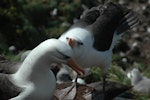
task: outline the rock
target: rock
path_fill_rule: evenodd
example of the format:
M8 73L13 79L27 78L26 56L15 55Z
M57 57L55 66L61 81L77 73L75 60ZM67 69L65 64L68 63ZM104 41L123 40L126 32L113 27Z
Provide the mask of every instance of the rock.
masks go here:
M101 97L103 94L102 86L102 82L96 82L91 84L85 85L77 84L77 90L76 94L77 93L74 100L103 100L103 98ZM131 86L127 86L116 82L108 81L107 80L106 87L106 96L105 100L111 100L117 96L121 94L130 89L131 89ZM68 82L70 83L65 83L57 85L57 89L63 89L72 85L72 83ZM51 100L59 100L56 97ZM88 99L85 99L86 98Z
M20 67L22 63L23 62L16 62L7 60L0 63L0 73L11 74L16 73L14 72L18 72L17 71Z
M114 100L134 100L135 96L133 93L127 92L125 92L121 94L113 99Z
M0 62L2 62L6 60L8 60L3 56L5 55L0 55Z
M116 82L108 81L107 81L105 89L106 89L105 98L105 100L111 100L121 94L130 89L131 89L131 86L124 85ZM93 96L92 100L102 100L100 96L103 96L102 83L103 82L97 82L99 83L94 84L96 83L93 83L87 86L90 86L96 89L97 91L93 93L92 98Z

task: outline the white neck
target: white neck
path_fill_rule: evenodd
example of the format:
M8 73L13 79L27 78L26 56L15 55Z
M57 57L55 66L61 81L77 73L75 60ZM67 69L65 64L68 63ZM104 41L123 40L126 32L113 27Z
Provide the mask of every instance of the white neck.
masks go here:
M42 49L37 48L33 49L34 52L30 51L32 52L27 57L18 71L14 74L12 76L14 84L16 84L16 85L24 88L25 90L25 91L21 93L18 97L11 99L14 100L49 100L51 97L55 89L56 82L55 77L51 71L50 69L50 65L53 61L52 62L49 58L49 55L42 51L46 51L47 49L47 47L42 47Z

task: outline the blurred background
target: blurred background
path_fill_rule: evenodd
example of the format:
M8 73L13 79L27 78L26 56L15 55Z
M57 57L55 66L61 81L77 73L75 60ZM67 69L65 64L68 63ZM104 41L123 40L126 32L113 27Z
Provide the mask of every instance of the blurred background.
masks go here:
M18 60L20 58L17 55L26 50L30 50L46 39L51 38L57 38L71 26L74 22L80 18L80 16L84 10L103 3L106 0L1 0L0 5L0 55L4 55L7 58L14 60ZM140 24L131 30L125 33L121 41L117 45L114 50L113 60L112 67L117 66L124 70L134 67L138 67L142 72L142 73L148 77L150 77L150 72L149 74L150 66L150 0L109 0L122 4L135 11L138 12L140 20ZM118 67L110 70L110 72L115 73L116 76L109 75L119 82L127 83L125 76L122 72L118 73ZM93 68L95 75L99 71L97 68ZM95 79L98 78L96 75Z
M51 38L57 38L64 32L72 25L74 21L78 20L83 11L97 5L102 4L106 0L1 0L0 7L0 54L3 55L7 55L13 53L18 53L24 50L28 50L32 49L40 43L46 39ZM122 39L119 44L115 47L114 52L115 54L119 54L121 57L125 57L127 54L128 56L129 57L122 60L125 61L130 60L130 62L134 63L134 61L141 62L145 65L148 66L150 63L150 8L150 0L109 0L112 1L117 2L126 6L131 9L132 9L138 13L141 21L140 24L131 30L125 33ZM114 60L118 60L118 55L114 56Z

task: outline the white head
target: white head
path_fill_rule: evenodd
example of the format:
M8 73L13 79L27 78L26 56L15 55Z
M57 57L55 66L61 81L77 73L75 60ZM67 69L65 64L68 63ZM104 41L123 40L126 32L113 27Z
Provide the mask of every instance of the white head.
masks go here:
M83 54L84 56L85 51L87 54L87 50L88 52L91 46L92 48L93 42L94 41L91 33L89 33L91 32L87 30L82 28L73 28L71 29L62 35L59 39L60 40L65 42L69 42L68 43L73 49L74 54L73 56L77 59L79 59Z
M19 98L27 98L27 100L33 100L32 98L34 98L34 100L47 100L50 99L51 96L55 89L56 81L54 76L49 67L50 67L51 64L55 63L59 64L64 63L66 64L80 74L83 73L84 75L84 70L77 65L72 58L73 54L72 48L66 43L62 41L55 39L48 39L40 44L31 51L24 61L22 65L18 71L13 75L12 74L14 84L21 87L25 87L25 91L23 92L19 95L20 96L15 97L20 99L15 99L15 98L12 100L23 100ZM29 98L31 99L28 99Z
M38 73L44 74L42 73L50 69L50 65L54 63L59 64L63 63L67 65L80 74L84 74L84 70L78 66L74 60L73 61L72 55L73 57L73 52L71 46L66 43L62 41L55 39L48 39L40 44L30 52L31 53L27 56L22 65L17 72L16 74L15 72L15 78L18 80L22 80L23 83L20 84L22 84L24 83L23 80L29 79L33 79L34 81L35 77L33 76L37 76L37 72Z
M35 57L40 61L43 61L43 59L45 63L49 63L49 64L53 63L57 63L59 64L63 63L66 64L76 71L81 74L81 72L84 73L82 69L75 63L72 57L73 57L73 51L69 44L66 43L57 39L49 39L43 42L34 49L33 49L27 58L27 60L30 56L30 55L33 56L34 56L33 59L35 59Z

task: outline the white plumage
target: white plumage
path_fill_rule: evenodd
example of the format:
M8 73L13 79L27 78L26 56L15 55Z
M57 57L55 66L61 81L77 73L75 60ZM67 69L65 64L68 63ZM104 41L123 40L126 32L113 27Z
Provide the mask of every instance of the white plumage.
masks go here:
M52 97L55 90L56 85L56 81L55 77L53 73L50 69L51 64L55 63L58 64L64 63L73 68L74 69L79 73L80 73L79 68L73 60L74 59L71 59L73 52L72 53L72 48L67 44L59 40L55 39L48 39L40 44L31 51L24 61L21 66L16 73L8 75L4 74L6 80L7 77L7 83L11 83L11 85L6 87L8 88L9 86L12 90L11 86L20 88L22 91L18 91L21 93L19 95L15 97L9 98L11 100L50 100ZM4 84L3 83L3 87L4 87L9 84ZM10 91L8 90L10 89L6 90L4 91ZM1 81L6 81L4 80L0 80ZM78 69L77 70L76 69L77 67ZM10 94L5 94L8 95Z
M111 50L100 52L93 48L93 46L94 38L93 38L91 33L85 29L81 28L74 28L72 29L71 29L64 34L59 38L59 40L67 42L67 37L72 38L77 41L74 46L73 49L73 55L76 61L81 66L86 68L87 67L96 66L97 64L97 66L101 65L101 67L105 66L105 68L102 70L104 71L104 69L107 69L106 66L109 67L109 65L111 61L111 57L108 56L111 56L112 52L112 50ZM78 44L78 42L82 42L84 44L82 45Z
M113 49L115 45L120 38L122 34L122 33L135 26L139 21L137 14L134 12L121 5L110 2L106 3L106 4L91 8L90 10L84 12L81 19L77 22L66 32L58 39L65 42L69 42L69 43L73 49L74 55L73 55L76 61L80 66L85 67L99 66L102 70L104 85L105 81L106 73L111 63L113 51ZM104 87L103 88L105 91Z
M133 90L139 92L143 93L150 94L150 79L142 75L141 75L140 71L136 68L134 68L127 74L128 76L131 80L131 85L133 86Z

